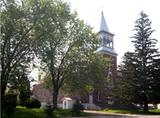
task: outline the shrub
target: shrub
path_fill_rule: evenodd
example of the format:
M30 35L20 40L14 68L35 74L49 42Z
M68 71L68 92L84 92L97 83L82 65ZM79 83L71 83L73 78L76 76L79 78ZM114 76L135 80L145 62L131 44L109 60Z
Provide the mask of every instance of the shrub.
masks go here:
M25 106L26 102L30 97L30 90L21 90L20 92L19 99L19 103L21 106Z
M73 109L72 110L76 113L80 113L83 109L84 111L84 106L78 101L80 100L76 100L76 101L73 106Z
M4 103L5 107L4 105L4 110L6 114L10 114L14 112L14 110L16 107L17 95L13 93L7 93L6 95L5 93L5 98Z
M41 105L40 101L34 98L30 98L28 99L27 100L25 106L28 108L40 108L41 106Z

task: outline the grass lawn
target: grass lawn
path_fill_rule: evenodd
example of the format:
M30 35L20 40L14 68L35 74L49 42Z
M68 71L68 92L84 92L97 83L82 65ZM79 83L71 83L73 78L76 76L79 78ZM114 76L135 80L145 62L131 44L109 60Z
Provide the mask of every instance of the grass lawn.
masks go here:
M141 110L128 110L114 109L105 109L101 111L104 111L102 112L114 113L127 114L138 114L151 115L160 115L160 109L149 110L149 112L144 112Z
M18 106L18 108L17 106L13 114L9 115L9 116L2 114L3 117L1 118L45 118L46 116L45 111L42 109L30 109L23 107Z
M3 113L2 114L2 118L47 118L47 117L46 113L44 109L39 109L35 108L33 109L29 109L25 107L17 106L14 112L14 113L9 116L8 116ZM53 112L53 118L69 117L72 116L86 116L87 114L88 113L84 113L82 112L77 114L74 112L70 110L57 110Z
M74 117L78 116L79 117L84 116L88 116L88 113L80 112L81 113L76 113L71 110L65 110L62 109L54 111L54 114L56 114L56 116L61 117L68 117L73 116Z
M24 107L18 106L17 106L14 112L14 113L9 116L5 116L3 112L2 114L2 118L47 118L47 117L46 113L44 109L29 109ZM114 113L129 114L143 114L148 115L146 114L151 115L151 114L154 115L160 115L160 110L150 110L150 112L146 113L145 113L141 110L128 110L112 109L105 109L103 110L99 110L101 111L110 113ZM92 115L87 113L82 112L78 114L70 110L57 110L52 113L54 114L53 118L69 117L74 116L87 116Z

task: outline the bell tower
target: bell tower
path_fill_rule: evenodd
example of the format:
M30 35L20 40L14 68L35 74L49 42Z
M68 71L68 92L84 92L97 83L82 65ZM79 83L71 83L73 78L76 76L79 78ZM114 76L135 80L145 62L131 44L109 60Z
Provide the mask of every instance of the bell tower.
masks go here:
M102 55L106 58L109 58L110 62L108 66L107 72L108 80L110 77L110 80L108 82L108 86L112 87L114 85L117 73L117 54L114 50L114 39L113 41L114 34L110 33L103 13L102 11L100 26L99 37L99 46L97 50L95 52Z

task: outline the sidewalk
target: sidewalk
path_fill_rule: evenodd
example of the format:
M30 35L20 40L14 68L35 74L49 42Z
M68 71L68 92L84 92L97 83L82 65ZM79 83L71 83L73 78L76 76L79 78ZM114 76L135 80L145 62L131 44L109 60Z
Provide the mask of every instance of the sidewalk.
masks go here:
M160 115L143 115L131 114L127 114L113 113L109 113L100 111L96 111L92 110L93 111L89 110L84 110L85 113L89 113L93 114L94 117L94 114L97 116L101 115L99 116L105 116L109 118L109 117L112 118L116 118L117 115L117 118L160 118Z

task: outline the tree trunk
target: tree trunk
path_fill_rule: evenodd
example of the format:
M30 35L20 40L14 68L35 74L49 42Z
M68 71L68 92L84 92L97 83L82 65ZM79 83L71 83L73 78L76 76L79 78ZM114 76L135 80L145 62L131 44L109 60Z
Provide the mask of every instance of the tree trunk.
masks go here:
M4 107L5 93L7 84L7 82L3 82L5 83L1 83L1 101L2 105L1 103L2 111Z
M57 105L58 94L59 90L58 91L57 87L54 87L53 94L53 109L57 109L58 108Z
M143 109L144 112L148 112L149 108L148 107L148 101L146 97L145 97Z
M146 102L144 102L144 106L143 110L144 112L148 112L148 103Z

